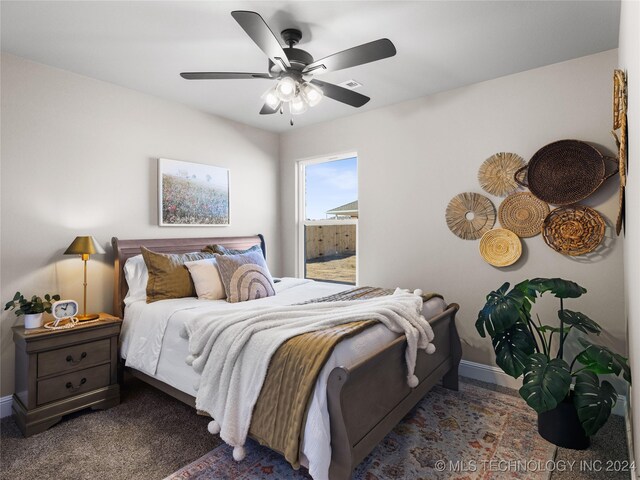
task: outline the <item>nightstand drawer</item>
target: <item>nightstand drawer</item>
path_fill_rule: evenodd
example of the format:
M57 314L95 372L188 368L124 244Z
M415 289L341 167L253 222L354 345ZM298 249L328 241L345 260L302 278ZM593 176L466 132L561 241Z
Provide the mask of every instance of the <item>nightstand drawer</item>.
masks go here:
M111 368L110 364L104 364L98 366L55 377L37 382L37 404L39 405L76 395L102 387L106 386L110 384L110 372Z
M62 373L109 361L111 353L109 338L97 341L49 351L38 354L38 371L37 376L40 378L51 374Z

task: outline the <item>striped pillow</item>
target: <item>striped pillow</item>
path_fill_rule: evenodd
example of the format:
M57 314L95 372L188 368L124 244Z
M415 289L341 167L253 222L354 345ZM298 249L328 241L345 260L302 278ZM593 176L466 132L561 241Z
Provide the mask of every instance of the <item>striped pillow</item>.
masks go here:
M275 295L274 283L261 251L256 251L237 255L220 255L216 257L218 267L225 289L228 302L235 303L267 297Z
M248 249L244 250L231 249L219 244L213 244L209 245L202 249L202 252L219 254L222 255L232 255L243 254L253 252L262 252L261 245L254 245Z

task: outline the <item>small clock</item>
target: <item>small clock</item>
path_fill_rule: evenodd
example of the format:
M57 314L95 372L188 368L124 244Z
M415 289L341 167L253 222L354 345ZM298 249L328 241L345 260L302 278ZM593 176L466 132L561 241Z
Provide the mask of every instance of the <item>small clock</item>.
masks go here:
M62 319L75 317L79 311L78 307L78 303L74 300L60 300L53 303L51 308L52 314L55 318L54 326L57 326Z

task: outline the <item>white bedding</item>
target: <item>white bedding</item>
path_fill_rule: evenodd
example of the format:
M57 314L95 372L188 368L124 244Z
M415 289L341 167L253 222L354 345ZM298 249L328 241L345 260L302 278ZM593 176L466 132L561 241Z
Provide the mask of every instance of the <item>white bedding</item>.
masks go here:
M184 361L188 354L188 341L179 335L187 318L206 311L210 313L251 308L270 305L285 305L303 302L310 299L330 295L353 287L350 286L287 278L276 284L276 296L248 302L232 304L222 300L212 301L189 298L163 301L147 304L143 301L133 302L126 307L122 331L121 356L127 360L126 364L178 389L192 396L196 395L195 386L199 385L199 375ZM330 439L330 428L326 397L326 386L328 377L332 369L338 366L348 367L354 365L398 336L380 324L340 343L335 349L319 375L311 401L303 439L301 463L309 468L310 475L316 480L327 479L331 456ZM442 299L435 298L425 303L423 310L424 317L428 319L443 311L446 305Z

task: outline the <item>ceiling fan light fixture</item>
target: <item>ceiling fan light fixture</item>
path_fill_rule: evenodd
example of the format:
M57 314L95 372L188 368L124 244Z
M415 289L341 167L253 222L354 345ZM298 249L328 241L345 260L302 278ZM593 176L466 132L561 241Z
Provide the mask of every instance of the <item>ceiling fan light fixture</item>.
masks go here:
M276 110L280 104L281 101L276 92L276 87L273 87L266 92L263 96L263 100L264 100L266 105L270 107L272 110Z
M296 95L289 103L290 113L293 115L298 115L303 113L307 111L308 105L304 98L300 95Z
M284 102L288 102L292 100L296 95L297 91L297 83L292 77L288 76L283 76L278 82L275 89L276 94L280 100Z
M314 107L319 104L322 99L324 95L323 91L318 87L312 84L307 82L302 85L301 89L301 94L307 103L310 107Z

